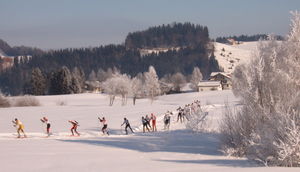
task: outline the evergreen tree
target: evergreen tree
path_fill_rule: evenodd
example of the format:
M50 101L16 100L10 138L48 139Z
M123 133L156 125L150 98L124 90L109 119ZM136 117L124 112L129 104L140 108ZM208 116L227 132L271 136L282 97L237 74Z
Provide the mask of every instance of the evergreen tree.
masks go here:
M72 75L74 79L72 79L72 83L74 83L78 82L79 86L80 86L80 90L82 90L79 92L75 92L78 93L82 92L83 87L84 88L85 77L85 73L84 72L81 68L75 67L73 70ZM78 81L75 81L76 80Z
M32 70L31 79L31 94L36 95L43 95L45 94L46 86L46 81L44 76L39 68L35 68Z
M50 94L68 94L72 93L71 87L72 83L72 78L71 74L69 70L66 66L64 66L56 72L53 72L52 77L51 75L50 88Z

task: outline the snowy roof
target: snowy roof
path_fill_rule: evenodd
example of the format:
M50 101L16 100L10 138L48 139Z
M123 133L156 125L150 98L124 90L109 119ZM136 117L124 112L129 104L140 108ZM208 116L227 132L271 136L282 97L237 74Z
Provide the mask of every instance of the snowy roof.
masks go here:
M219 81L201 81L198 83L198 87L216 87L217 85L217 87L221 85L221 82Z
M230 74L229 73L221 72L212 72L210 75L210 77L213 77L219 74L229 78L231 78Z

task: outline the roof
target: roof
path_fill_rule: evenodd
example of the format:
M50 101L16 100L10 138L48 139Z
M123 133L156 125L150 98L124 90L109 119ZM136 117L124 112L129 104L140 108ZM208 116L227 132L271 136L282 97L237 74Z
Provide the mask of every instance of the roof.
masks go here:
M221 82L219 81L201 81L198 83L198 87L217 87L221 86Z
M210 77L213 77L219 74L224 76L228 78L231 78L231 74L223 72L212 72L210 75Z

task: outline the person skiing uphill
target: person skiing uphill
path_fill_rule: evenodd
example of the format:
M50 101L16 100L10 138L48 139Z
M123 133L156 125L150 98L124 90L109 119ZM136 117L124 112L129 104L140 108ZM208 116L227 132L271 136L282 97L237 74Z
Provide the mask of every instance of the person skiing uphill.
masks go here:
M101 130L103 133L104 135L106 133L108 136L109 134L107 127L108 126L107 123L106 119L103 117L102 119L98 117L98 118L101 124L102 122L103 126Z
M27 137L24 131L24 126L21 121L16 118L14 118L16 119L11 122L14 124L14 127L17 127L18 138L21 138L20 132L22 132L24 135L24 137Z
M73 137L74 135L74 131L79 137L80 135L77 131L77 126L78 128L79 124L77 121L73 120L69 120L69 121L72 125L72 128L70 129L72 134Z
M48 136L50 136L50 129L51 125L49 121L46 117L42 117L44 118L40 119L41 121L42 122L46 124L46 128Z
M121 125L122 127L125 123L125 129L126 135L128 135L128 131L127 128L129 128L130 129L132 133L134 133L131 127L128 119L126 118L124 118L124 121L122 125Z

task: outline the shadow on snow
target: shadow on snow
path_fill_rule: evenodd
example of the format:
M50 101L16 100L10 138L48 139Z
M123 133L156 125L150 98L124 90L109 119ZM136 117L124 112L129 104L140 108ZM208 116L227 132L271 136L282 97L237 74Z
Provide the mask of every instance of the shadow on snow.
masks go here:
M136 133L132 135L127 136L119 135L116 138L114 134L110 137L91 139L64 140L59 141L77 143L93 145L98 146L103 146L120 148L138 151L143 152L165 152L188 153L193 154L216 155L222 155L222 153L218 150L219 146L218 134L206 133L192 133L191 131L183 130L174 130L176 131L149 133Z

